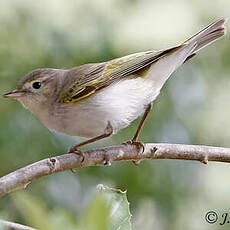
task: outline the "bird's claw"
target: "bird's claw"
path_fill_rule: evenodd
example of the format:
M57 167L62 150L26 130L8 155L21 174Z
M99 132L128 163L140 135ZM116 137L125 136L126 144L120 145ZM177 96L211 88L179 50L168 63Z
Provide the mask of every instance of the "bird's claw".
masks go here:
M144 153L145 149L145 147L143 143L138 141L130 140L122 144L129 145L135 145L140 149L140 153L138 154L140 154Z
M134 140L130 140L122 144L129 145L136 145L140 151L138 154L140 154L144 153L145 149L145 147L143 143L141 142L139 142ZM141 160L133 160L132 162L137 166L140 164Z
M72 146L68 152L69 153L73 153L80 156L81 158L82 156L81 164L83 162L85 158L83 152L75 147L74 145L73 148Z

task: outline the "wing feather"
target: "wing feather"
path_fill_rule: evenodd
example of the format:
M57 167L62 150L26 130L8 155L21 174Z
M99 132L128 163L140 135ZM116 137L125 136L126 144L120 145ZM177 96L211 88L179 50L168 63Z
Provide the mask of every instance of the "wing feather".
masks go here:
M67 84L64 84L66 90L61 90L59 97L59 101L63 103L74 103L87 97L93 94L99 90L123 78L141 70L155 62L160 58L173 52L182 46L177 46L166 50L155 52L157 51L150 51L133 54L119 58L114 59L110 61L104 63L94 64L89 64L77 67L70 70L67 74Z

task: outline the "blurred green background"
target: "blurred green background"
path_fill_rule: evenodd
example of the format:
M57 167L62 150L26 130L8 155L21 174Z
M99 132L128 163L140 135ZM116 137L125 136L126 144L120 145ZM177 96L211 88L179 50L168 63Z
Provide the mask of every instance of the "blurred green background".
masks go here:
M1 95L15 88L19 79L32 69L45 67L68 68L90 62L100 62L124 55L146 50L167 48L183 41L214 20L230 15L230 1L226 0L213 1L185 0L160 1L140 0L103 0L99 1L89 0L68 1L54 0L44 1L18 0L12 1L0 0L0 91ZM46 222L45 218L54 220L58 226L54 229L74 229L88 206L93 192L97 184L101 183L127 191L132 217L133 229L151 230L198 229L229 229L229 226L209 225L204 218L207 211L214 210L220 213L230 212L230 165L222 163L211 163L204 165L198 162L190 162L171 160L143 161L138 167L129 162L114 163L109 167L93 167L78 169L77 173L65 172L40 179L28 186L24 193L16 192L0 198L0 218L18 222L40 228L39 223ZM141 135L141 140L148 142L162 142L211 145L230 147L230 63L230 41L229 35L201 51L198 55L173 74L162 90L154 105L154 108ZM65 153L72 144L80 142L83 138L67 136L51 132L17 102L0 98L0 177L28 164L44 158ZM139 120L113 137L86 147L88 148L121 143L129 139L136 129ZM22 200L30 201L30 209Z

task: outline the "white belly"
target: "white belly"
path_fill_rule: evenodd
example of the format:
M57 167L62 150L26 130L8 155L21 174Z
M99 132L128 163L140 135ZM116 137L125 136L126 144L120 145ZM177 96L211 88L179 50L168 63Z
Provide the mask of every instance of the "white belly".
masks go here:
M53 126L49 128L74 136L93 137L103 133L109 121L110 122L115 133L121 129L129 125L134 120L143 113L147 105L154 100L159 93L159 90L154 89L153 83L147 79L139 78L129 79L123 80L104 89L86 99L76 103L74 107L70 109L68 106L57 115L55 119L52 117L52 122L48 122Z

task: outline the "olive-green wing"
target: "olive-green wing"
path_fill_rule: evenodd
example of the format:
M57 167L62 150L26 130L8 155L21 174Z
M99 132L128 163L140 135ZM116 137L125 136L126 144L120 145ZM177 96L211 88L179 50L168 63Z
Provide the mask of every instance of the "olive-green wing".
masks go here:
M155 51L150 51L133 54L119 58L114 59L110 61L104 63L83 65L70 70L68 78L71 83L66 85L65 90L62 90L59 96L59 101L63 103L73 103L89 96L101 89L129 75L137 72L143 69L159 59L160 58L172 52L179 47L174 47L163 51L153 52Z
M105 68L106 64L107 63L100 63L98 64L88 64L73 68L66 72L64 79L63 86L60 90L59 97L58 95L59 102L66 104L71 103L73 103L89 96L97 91L98 89L103 87L104 83L104 79L103 72Z
M104 73L103 73L106 78L110 78L114 79L129 75L134 73L148 66L159 59L160 58L170 51L176 48L174 48L162 51L150 51L133 54L123 57L112 60L108 62L107 63Z

